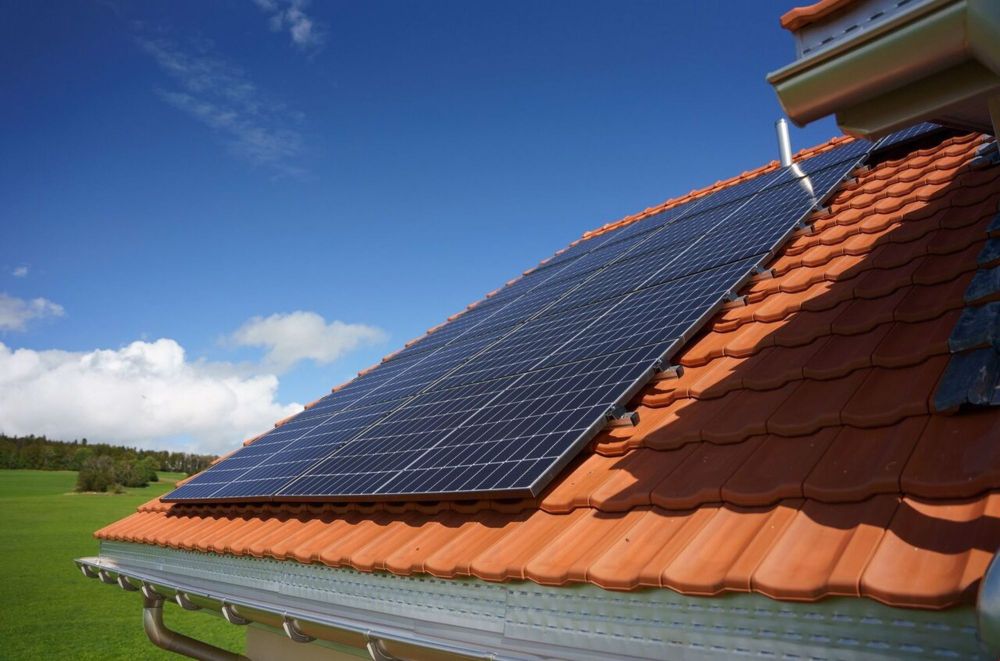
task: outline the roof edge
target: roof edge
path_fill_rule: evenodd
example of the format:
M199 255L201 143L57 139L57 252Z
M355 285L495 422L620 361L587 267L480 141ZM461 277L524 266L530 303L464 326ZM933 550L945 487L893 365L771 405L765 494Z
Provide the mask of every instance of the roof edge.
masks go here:
M781 28L791 31L796 31L809 24L817 22L830 15L855 3L857 0L821 0L811 5L792 8L780 17Z
M705 187L693 190L687 194L666 200L662 203L608 223L598 228L584 233L582 237L571 245L621 228L685 203L717 192L774 171L781 167L779 161L773 160L764 165ZM821 144L801 150L794 155L794 161L806 160L839 146L858 139L847 135L834 137Z

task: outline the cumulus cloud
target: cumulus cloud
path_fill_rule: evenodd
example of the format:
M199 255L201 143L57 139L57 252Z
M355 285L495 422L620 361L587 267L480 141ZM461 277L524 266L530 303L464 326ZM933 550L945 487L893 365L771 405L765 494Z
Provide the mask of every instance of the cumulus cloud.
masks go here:
M22 265L17 267L13 269L12 273L13 277L18 278L22 278L27 277L30 269L26 266Z
M28 300L19 298L0 292L0 330L12 330L19 331L25 329L29 321L51 317L62 317L65 313L64 307L45 298L36 298Z
M324 26L307 15L305 11L309 4L308 0L253 0L258 7L269 15L268 23L271 29L276 32L282 32L287 30L294 44L301 49L317 49L325 43L326 33Z
M303 170L295 161L302 153L303 137L296 127L302 120L302 114L282 104L269 101L242 70L214 54L206 43L186 51L168 39L139 37L137 43L179 87L172 89L158 89L157 93L164 101L210 128L225 138L227 146L233 154L255 165L267 167L280 174L289 175L303 174Z
M239 346L261 347L266 349L264 365L279 371L284 371L300 361L309 359L321 364L330 363L348 352L361 346L384 341L387 335L379 328L364 324L343 322L335 320L328 323L318 313L306 311L296 311L290 313L251 318L231 335L230 341Z
M187 360L183 347L170 338L150 342L136 341L122 348L79 352L48 350L12 349L0 342L0 432L8 434L41 434L63 439L86 437L93 441L111 441L163 446L165 440L181 438L193 439L187 449L219 453L235 448L243 439L269 429L275 421L302 409L299 404L282 404L275 400L279 381L275 375L245 375L223 364Z

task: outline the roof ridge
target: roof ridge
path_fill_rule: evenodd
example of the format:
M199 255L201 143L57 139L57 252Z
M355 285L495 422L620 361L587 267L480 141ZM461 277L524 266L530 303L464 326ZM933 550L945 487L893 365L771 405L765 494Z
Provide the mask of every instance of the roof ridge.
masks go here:
M608 223L596 229L585 232L583 236L571 245L626 226L666 210L758 177L776 170L781 166L777 160L772 160L766 164L727 179L718 181L711 185L699 189L695 189L684 195L669 199L660 204ZM837 146L857 140L850 136L836 136L819 145L800 150L794 155L795 159L808 159L830 150Z

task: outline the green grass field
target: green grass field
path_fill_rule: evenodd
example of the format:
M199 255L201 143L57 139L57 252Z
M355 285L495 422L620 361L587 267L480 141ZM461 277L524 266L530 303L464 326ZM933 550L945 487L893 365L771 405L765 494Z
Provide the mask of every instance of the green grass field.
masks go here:
M180 659L149 644L141 626L141 596L84 577L72 561L77 557L98 555L98 543L92 536L93 531L134 511L137 506L169 490L180 474L161 474L161 481L142 489L130 489L125 495L74 494L75 472L59 471L0 470L0 568L4 571L0 583L0 659ZM163 609L168 627L233 651L244 651L244 630L205 613L184 611L169 604Z

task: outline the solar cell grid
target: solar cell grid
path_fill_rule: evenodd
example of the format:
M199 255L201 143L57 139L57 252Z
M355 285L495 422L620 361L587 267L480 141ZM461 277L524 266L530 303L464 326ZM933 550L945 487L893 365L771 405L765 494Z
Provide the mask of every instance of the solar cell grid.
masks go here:
M606 413L636 390L661 358L673 351L810 210L813 202L786 170L776 170L574 245L415 343L174 491L167 500L362 498L535 494L602 424ZM824 196L867 151L867 144L855 140L803 162L819 197Z
M935 131L941 130L945 127L929 122L923 122L884 137L875 143L874 150L882 150Z
M871 148L871 143L865 140L858 139L841 145L815 156L798 162L801 169L808 174L850 161L856 161L864 157Z

